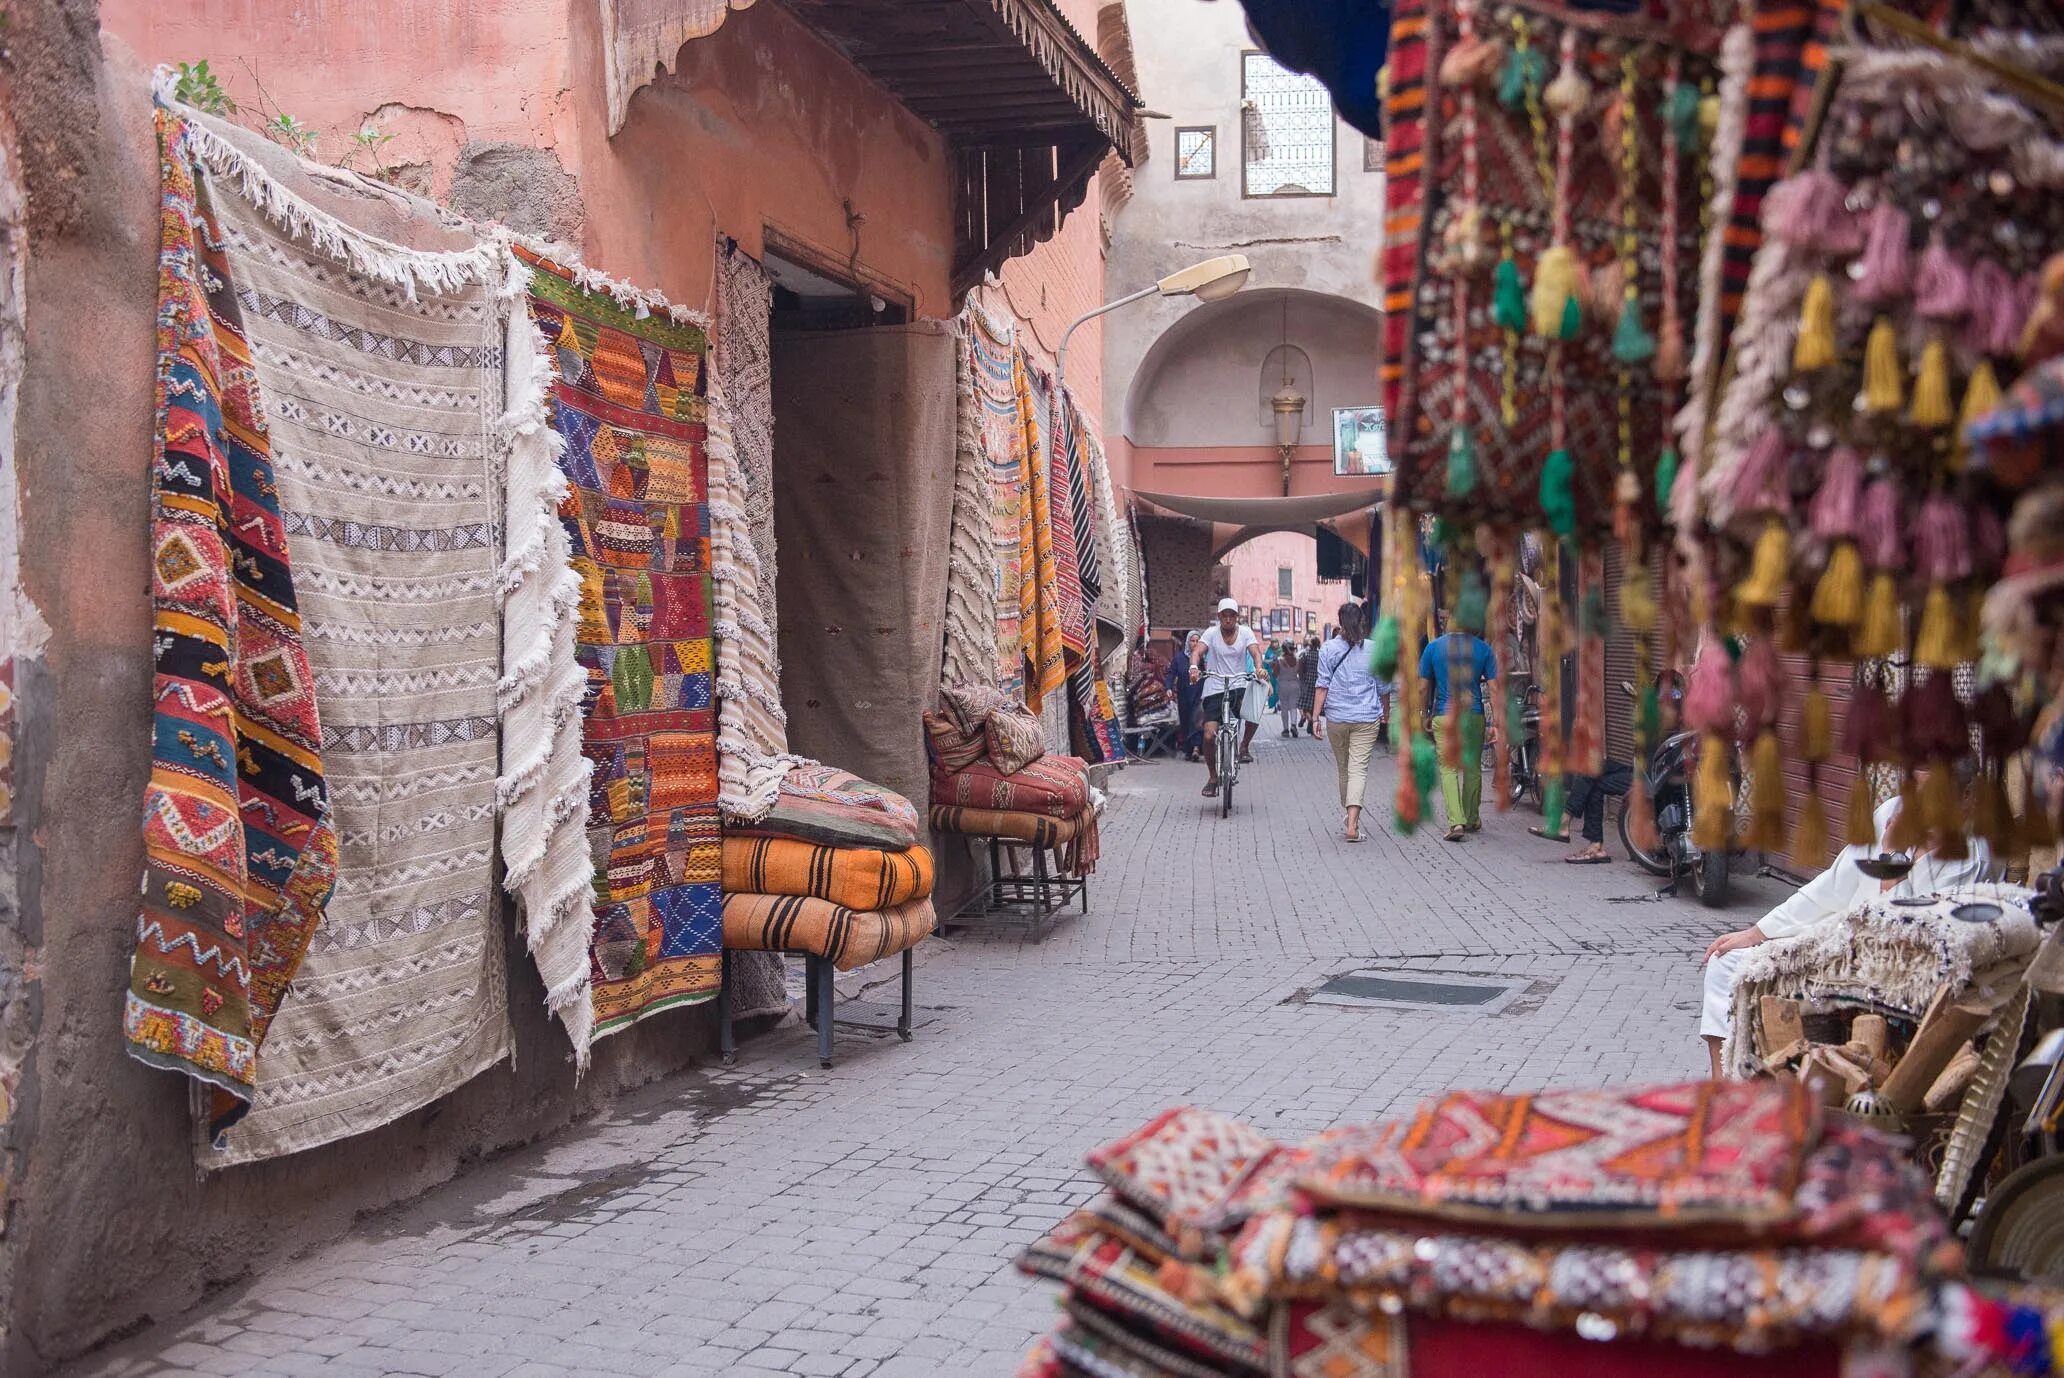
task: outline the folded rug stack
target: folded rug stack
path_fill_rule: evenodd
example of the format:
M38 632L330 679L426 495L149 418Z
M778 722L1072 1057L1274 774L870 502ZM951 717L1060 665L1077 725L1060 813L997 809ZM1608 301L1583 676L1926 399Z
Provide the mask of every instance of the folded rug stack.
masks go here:
M1063 875L1081 878L1094 870L1100 851L1096 812L1092 803L1086 763L1079 758L1047 753L1041 722L1007 694L985 687L945 689L945 709L924 715L931 766L931 827L936 831L1002 838L1057 849Z
M1292 1147L1214 1111L1178 1107L1087 1158L1110 1190L1028 1249L1020 1268L1065 1285L1063 1321L1026 1361L1020 1376L1262 1374L1293 1378L1437 1378L1454 1375L1840 1374L1846 1357L1902 1351L1934 1320L1934 1289L1961 1259L1920 1175L1892 1139L1823 1118L1813 1098L1797 1084L1701 1082L1675 1086L1511 1095L1459 1092L1426 1103L1409 1119L1339 1129Z
M920 820L914 807L902 796L829 766L797 766L783 779L775 807L748 830L728 831L723 840L723 942L729 949L801 952L829 959L839 969L848 970L907 950L935 930L933 854L920 841Z

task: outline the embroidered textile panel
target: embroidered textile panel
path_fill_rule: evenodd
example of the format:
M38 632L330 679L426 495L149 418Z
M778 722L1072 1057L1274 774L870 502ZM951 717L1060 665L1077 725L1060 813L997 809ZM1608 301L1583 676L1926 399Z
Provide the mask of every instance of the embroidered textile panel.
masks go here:
M1059 556L1055 544L1056 525L1052 483L1054 471L1049 378L1033 369L1021 348L1014 353L1019 418L1024 431L1023 466L1020 482L1024 497L1018 560L1026 575L1020 587L1020 623L1026 664L1025 701L1037 714L1045 710L1047 696L1065 685L1064 590ZM1079 603L1072 557L1068 563L1068 585Z
M1022 543L1026 511L1024 428L1018 407L1016 351L1013 332L971 304L966 315L969 357L979 416L980 443L989 476L992 558L995 579L997 671L1001 687L1022 698L1025 685L1022 609L1022 593L1025 577Z
M705 398L708 339L704 329L654 313L643 317L539 264L532 280L528 309L558 358L553 421L566 443L559 461L571 487L561 508L583 583L577 650L590 684L584 746L594 766L589 805L589 839L595 861L596 923L590 960L598 1039L661 1010L714 998L718 984L722 916Z
M500 508L492 435L504 406L503 334L496 294L504 260L485 249L437 256L446 286L374 279L283 230L226 175L204 177L252 348L322 722L324 755L339 841L339 879L269 1042L251 1112L204 1159L208 1166L273 1157L365 1132L442 1096L510 1054L504 921L497 911L494 877L501 642L497 595Z
M156 121L163 171L151 542L155 674L152 766L144 810L146 873L123 1030L133 1055L150 1064L185 1072L222 1092L232 1112L248 1102L257 1076L257 1053L317 924L334 878L337 839L329 821L317 706L259 396L240 306L196 182L186 123L161 110Z
M973 332L978 328L970 315L960 321L962 336L957 349L955 462L941 687L994 684L997 678L998 582L993 533L994 504L989 463L984 446L984 410L976 378Z

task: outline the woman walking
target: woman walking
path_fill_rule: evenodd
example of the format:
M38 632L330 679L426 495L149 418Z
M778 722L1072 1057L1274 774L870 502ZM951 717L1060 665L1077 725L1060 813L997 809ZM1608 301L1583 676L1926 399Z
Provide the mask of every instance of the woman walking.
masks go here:
M1316 679L1317 664L1321 647L1318 637L1310 637L1299 655L1301 690L1299 703L1302 729L1308 734L1316 735L1314 731Z
M1350 843L1362 840L1360 822L1367 782L1368 765L1385 714L1380 683L1371 672L1362 608L1349 602L1338 609L1338 629L1318 654L1313 680L1318 733L1328 739L1335 757L1341 803L1344 810L1344 839Z
M1174 652L1167 683L1176 697L1178 708L1178 727L1177 744L1185 760L1193 762L1200 760L1202 732L1200 717L1202 690L1192 679L1190 672L1201 644L1201 638L1197 632L1173 633Z
M1297 731L1297 720L1303 689L1302 664L1293 644L1285 643L1277 659L1277 688L1275 706L1279 718L1280 736L1294 736Z

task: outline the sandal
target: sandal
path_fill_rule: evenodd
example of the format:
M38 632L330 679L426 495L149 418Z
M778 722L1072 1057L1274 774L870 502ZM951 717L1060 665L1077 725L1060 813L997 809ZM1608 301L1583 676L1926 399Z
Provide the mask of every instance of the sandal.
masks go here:
M1207 798L1216 797L1219 791L1219 786L1217 781L1211 781L1206 784L1202 791L1202 796Z
M1566 832L1559 834L1549 832L1539 826L1529 826L1528 832L1537 837L1564 844L1570 840L1569 834Z
M1455 826L1448 829L1444 837L1445 841L1454 843L1463 841L1466 835L1465 830L1459 826Z
M1582 853L1567 856L1563 859L1566 864L1579 865L1606 864L1613 860L1609 854L1601 852L1596 854Z
M1244 751L1238 754L1237 759L1238 763L1247 764L1254 763L1255 759L1251 753Z

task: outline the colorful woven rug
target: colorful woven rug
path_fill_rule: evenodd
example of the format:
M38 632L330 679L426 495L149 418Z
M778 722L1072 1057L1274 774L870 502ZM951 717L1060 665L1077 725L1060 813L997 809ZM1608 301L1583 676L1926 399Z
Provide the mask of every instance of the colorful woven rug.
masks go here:
M152 1065L183 1071L218 1090L233 1116L252 1096L261 1045L306 949L334 880L337 838L329 820L317 708L261 406L233 280L195 175L188 124L161 109L156 116L162 171L155 449L152 477L152 589L155 664L153 758L144 811L146 872L123 1029L133 1055Z
M505 933L494 886L502 652L496 531L501 518L496 449L505 396L503 323L497 298L509 272L506 255L483 246L449 253L416 253L372 240L300 199L221 138L200 152L229 279L248 329L323 728L323 754L339 840L339 879L268 1043L251 1110L203 1160L211 1166L287 1154L372 1129L441 1097L510 1054Z
M740 830L739 835L788 837L833 847L860 847L893 850L908 848L918 843L922 826L915 808L907 798L887 788L864 781L849 772L820 764L799 765L784 778L775 808L751 829Z
M554 425L566 442L559 462L571 485L561 509L583 584L577 650L590 684L584 749L595 765L588 810L596 920L590 956L597 1039L665 1009L714 998L719 980L721 894L706 407L707 332L686 310L637 311L541 262L532 279L528 309L555 354Z
M1022 547L1026 516L1024 425L1019 412L1016 351L1012 330L994 322L980 308L971 304L963 319L978 412L981 449L988 475L991 550L994 575L996 662L1000 686L1022 699L1025 685L1022 604L1025 570Z
M955 461L941 686L994 685L998 677L998 583L994 533L995 505L989 461L984 445L984 411L977 380L972 318L963 318L957 356Z
M1109 688L1101 673L1094 610L1102 592L1102 567L1098 557L1094 497L1084 444L1086 428L1071 399L1064 398L1055 462L1057 502L1065 487L1066 510L1064 519L1057 509L1057 527L1069 528L1068 551L1056 553L1059 560L1072 559L1075 572L1072 604L1063 563L1063 608L1064 624L1064 661L1068 679L1071 732L1077 753L1096 763L1121 760L1125 754Z
M1025 700L1035 713L1043 712L1046 696L1061 689L1066 681L1062 573L1055 546L1055 511L1052 484L1054 454L1050 434L1049 381L1033 369L1021 348L1015 352L1015 380L1019 417L1024 436L1021 488L1025 496L1020 536L1020 566L1027 572L1020 586L1020 622L1026 665ZM1071 561L1068 587L1080 598Z

